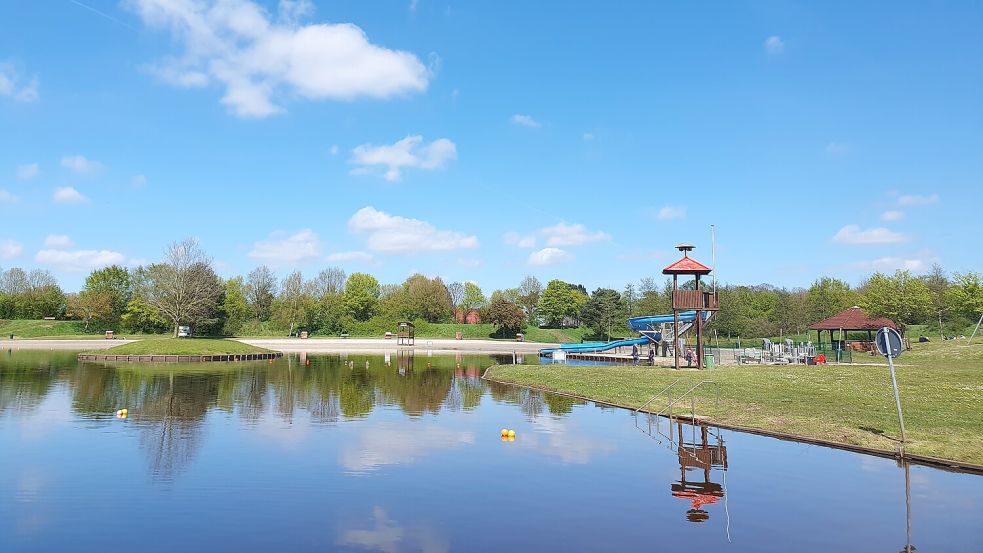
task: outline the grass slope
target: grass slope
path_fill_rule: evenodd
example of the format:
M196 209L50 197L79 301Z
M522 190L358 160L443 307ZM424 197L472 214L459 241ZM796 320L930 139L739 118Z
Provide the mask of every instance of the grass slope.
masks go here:
M635 408L677 379L683 381L673 389L680 393L699 380L714 380L719 387L719 405L715 406L713 389L702 390L697 397L696 412L720 423L786 433L888 451L897 449L899 429L887 366L831 365L821 367L748 365L723 367L703 372L627 366L590 367L557 365L533 366L496 366L487 373L494 380L544 388ZM965 347L965 342L936 342L916 345L899 360L897 372L907 433L909 452L983 465L983 444L977 437L983 430L983 343ZM662 397L650 405L657 411L667 404ZM871 357L870 362L882 363L884 359ZM689 411L689 401L682 410Z
M232 340L201 338L161 338L136 341L103 350L88 352L95 354L120 355L214 355L233 354L266 353L271 351Z

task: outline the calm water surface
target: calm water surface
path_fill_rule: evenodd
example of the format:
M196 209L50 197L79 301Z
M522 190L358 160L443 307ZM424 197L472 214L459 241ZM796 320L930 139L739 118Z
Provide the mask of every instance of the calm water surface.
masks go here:
M413 356L295 356L273 363L228 364L191 367L79 364L72 353L0 352L0 551L312 551L550 551L899 552L907 546L906 474L895 461L733 432L653 423L630 412L482 382L479 373L491 363L512 361L485 356L429 357L419 351ZM912 466L909 472L912 543L919 552L983 552L983 477ZM504 427L518 431L515 442L502 441L498 432ZM113 417L119 406L130 409L128 420Z

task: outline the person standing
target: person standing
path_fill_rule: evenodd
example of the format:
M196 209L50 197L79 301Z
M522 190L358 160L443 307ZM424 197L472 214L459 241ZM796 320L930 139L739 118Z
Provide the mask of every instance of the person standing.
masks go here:
M650 366L654 366L655 364L655 352L654 348L650 345L648 352L648 361Z
M633 344L632 347L632 352L631 354L634 365L638 365L639 361L639 350L637 344Z

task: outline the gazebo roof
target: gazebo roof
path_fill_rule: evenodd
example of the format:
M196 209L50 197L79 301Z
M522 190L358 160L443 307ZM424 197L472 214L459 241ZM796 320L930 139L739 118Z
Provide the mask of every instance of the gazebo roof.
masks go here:
M700 274L705 275L711 272L710 268L684 254L683 258L664 268L662 272L667 275L674 274Z
M889 319L883 318L875 319L868 317L862 308L855 306L822 321L810 325L808 329L817 331L828 330L838 330L842 329L846 331L857 330L878 330L886 326L893 329L897 329L895 323Z

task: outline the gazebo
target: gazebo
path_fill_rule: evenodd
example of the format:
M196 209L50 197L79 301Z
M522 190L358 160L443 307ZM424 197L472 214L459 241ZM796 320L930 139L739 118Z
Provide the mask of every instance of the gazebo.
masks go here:
M854 306L822 321L812 324L807 328L817 331L817 343L821 345L823 332L828 330L831 344L835 343L833 339L834 331L839 331L839 340L842 344L841 349L845 349L849 332L867 331L867 343L872 344L874 340L873 334L882 328L887 327L898 330L896 324L889 319L883 318L876 319L869 317L863 309L858 306Z
M407 345L411 346L415 345L415 326L412 322L404 321L398 323L397 341L397 345Z

